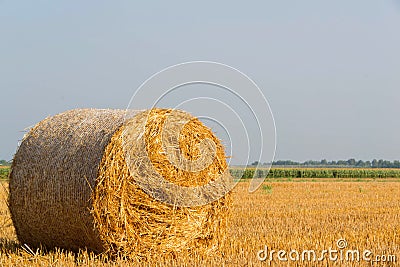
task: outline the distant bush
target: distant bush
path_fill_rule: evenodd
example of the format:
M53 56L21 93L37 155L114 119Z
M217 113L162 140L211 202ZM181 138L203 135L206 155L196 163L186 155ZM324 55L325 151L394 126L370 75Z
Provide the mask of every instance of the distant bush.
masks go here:
M8 179L9 174L10 172L10 168L0 168L0 179Z
M10 162L9 162L5 160L0 160L0 166L10 166L11 165Z

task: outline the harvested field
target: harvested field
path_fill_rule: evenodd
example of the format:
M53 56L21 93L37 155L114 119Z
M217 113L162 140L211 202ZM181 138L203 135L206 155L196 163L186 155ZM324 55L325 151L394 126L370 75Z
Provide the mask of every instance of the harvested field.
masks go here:
M267 246L269 250L284 250L288 252L295 250L301 254L304 250L314 250L319 258L322 250L337 249L337 240L345 239L347 243L346 249L342 249L344 260L328 261L328 254L323 261L300 261L289 260L289 266L354 266L370 266L371 262L362 261L362 253L366 250L371 251L370 260L385 259L388 264L376 263L372 266L396 266L400 256L400 183L389 180L354 182L343 182L326 179L321 182L267 182L256 192L251 194L247 193L248 183L242 181L234 190L233 198L234 202L227 231L227 241L216 256L201 255L185 256L173 258L160 254L141 262L142 265L157 264L161 266L181 265L214 266L224 264L228 266L244 266L248 265L265 266L283 266L275 251L272 261L260 262L257 258L257 252ZM0 266L8 266L24 264L31 266L74 266L78 264L102 266L125 265L139 264L135 261L125 261L121 258L110 263L105 256L98 256L82 251L77 254L58 250L47 252L40 250L31 255L18 244L5 201L7 185L4 181L1 190L0 221L2 226L0 232ZM346 250L359 250L361 254L360 262L345 259Z

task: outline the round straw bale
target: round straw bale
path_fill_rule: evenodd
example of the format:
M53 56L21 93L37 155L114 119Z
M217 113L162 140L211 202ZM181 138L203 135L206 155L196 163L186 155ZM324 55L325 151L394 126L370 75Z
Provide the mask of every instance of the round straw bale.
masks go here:
M217 249L223 239L230 198L228 191L230 178L223 147L214 134L196 118L183 111L163 109L127 112L122 110L76 109L47 118L36 125L24 138L14 158L10 175L9 207L19 242L35 247L62 248L73 250L86 249L99 253L119 254L140 258L156 253L173 253L196 250L205 253Z

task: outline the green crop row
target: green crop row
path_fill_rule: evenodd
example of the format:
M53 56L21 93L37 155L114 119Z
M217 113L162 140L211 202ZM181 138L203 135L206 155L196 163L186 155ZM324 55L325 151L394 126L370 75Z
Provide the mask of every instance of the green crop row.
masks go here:
M238 179L240 178L247 179L255 177L256 178L330 178L400 178L400 169L347 169L315 168L271 168L270 170L261 168L262 169L248 168L231 168L230 172L232 176ZM8 179L10 168L0 168L0 179Z
M10 168L0 168L0 179L8 179L9 174L10 172Z
M349 169L311 168L278 168L264 169L244 168L242 169L238 168L234 168L229 170L234 178L266 178L264 177L272 178L400 178L400 169Z

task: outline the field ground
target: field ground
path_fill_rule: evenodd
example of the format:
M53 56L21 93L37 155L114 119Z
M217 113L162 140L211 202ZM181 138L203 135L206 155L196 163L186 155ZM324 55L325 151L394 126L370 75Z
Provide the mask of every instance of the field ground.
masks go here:
M175 266L292 266L398 266L400 259L400 183L396 179L386 180L359 180L355 182L334 179L290 181L284 179L280 181L274 180L266 181L256 193L247 193L249 182L241 182L234 190L234 201L225 243L218 254L205 257L196 255L189 257L182 254L175 258L163 255L155 255L142 265ZM77 265L90 266L136 266L138 262L125 262L121 259L111 262L102 257L85 252L74 254L70 252L54 251L50 252L36 251L29 253L18 244L7 208L7 182L2 182L0 189L0 266L73 266ZM287 254L281 257L288 258L288 253L291 252L288 262L280 261L276 251L269 260L271 250L284 250ZM329 255L323 254L323 250L338 250L338 260L334 260L336 254L332 254L333 260L329 260ZM365 255L372 260L387 260L379 262L363 261L364 250L372 252ZM257 258L257 254L264 257L265 245L267 249L267 259L262 262ZM360 254L360 262L351 260L353 254L357 259L357 249ZM313 254L308 255L312 249L316 253L317 260L313 261ZM295 260L297 253L299 254L299 261ZM340 250L337 245L346 246ZM324 261L318 261L322 254ZM302 254L306 257L302 261ZM346 254L350 257L346 260ZM339 259L343 254L343 260Z

